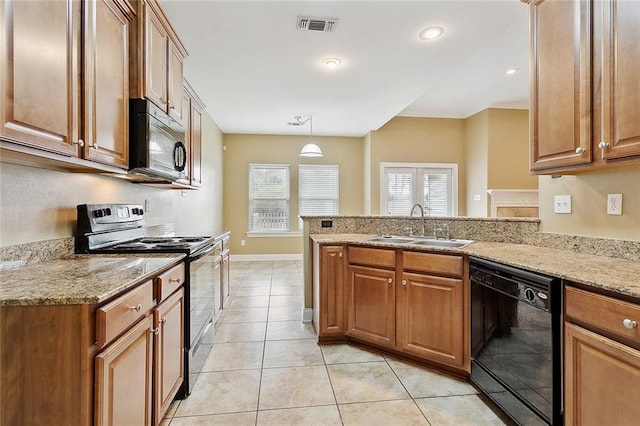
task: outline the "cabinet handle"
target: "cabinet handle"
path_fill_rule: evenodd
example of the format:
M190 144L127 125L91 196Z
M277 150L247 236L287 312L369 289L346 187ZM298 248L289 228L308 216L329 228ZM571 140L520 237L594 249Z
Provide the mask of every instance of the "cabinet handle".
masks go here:
M405 286L406 286L407 282L407 280L403 279L402 281L402 285Z
M130 307L130 310L138 312L140 312L142 308L141 304L136 305L138 306L134 306Z
M167 320L167 318L162 318L161 321L160 321L163 326L166 324Z
M601 159L604 159L605 157L605 151L609 146L609 144L608 143L604 141L600 141L598 145L598 146L601 150Z
M392 278L388 278L387 281L390 285L393 281L393 279Z
M173 278L169 279L169 282L172 283L180 283L181 281L181 279L179 278Z
M582 147L577 147L575 151L577 155L578 154L581 154L585 152L585 149Z
M89 145L90 150L91 149L95 149L96 151L99 147L97 143L93 143Z
M342 258L343 257L343 253L341 253L343 252L339 253L338 257Z
M79 141L75 141L71 144L79 146L80 147L84 147L85 144L83 140L81 139L77 140Z
M624 319L623 322L623 326L628 329L633 329L637 327L638 325L638 323L634 320L628 319Z
M150 334L151 333L155 335L158 335L160 332L160 327L156 327L158 328L153 328L150 330Z

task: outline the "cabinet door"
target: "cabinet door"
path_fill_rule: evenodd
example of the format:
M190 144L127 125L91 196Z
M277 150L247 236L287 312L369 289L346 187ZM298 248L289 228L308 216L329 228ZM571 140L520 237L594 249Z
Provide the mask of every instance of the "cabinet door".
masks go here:
M184 170L186 179L191 180L192 170L191 171L192 155L191 125L191 97L185 89L183 92L183 98L182 103L184 112L183 113L183 123L185 134L184 142L187 152L187 159Z
M184 118L183 89L183 57L174 43L169 40L168 55L168 95L169 109L168 113L182 123Z
M344 269L345 265L344 260L344 246L322 246L320 256L321 256L320 263L320 335L344 334L345 330L345 304Z
M25 1L5 0L0 3L0 19L3 35L0 94L0 118L2 122L1 136L19 143L71 156L78 156L79 145L73 143L79 141L80 93L80 39L81 3L73 0L41 1Z
M399 310L397 315L398 345L401 350L432 360L459 367L463 366L464 336L464 313L463 284L462 280L456 279L408 273L403 273L401 282L398 286L398 304Z
M635 396L640 386L640 351L633 349L572 324L565 324L565 425L630 425L637 424L640 414L640 406Z
M148 316L110 345L102 352L96 356L95 411L95 425L151 425L152 419L152 356L153 350L152 317Z
M201 186L202 180L202 116L203 112L199 105L195 102L192 102L191 117L191 147L192 151L191 156L191 186Z
M184 290L181 288L154 310L154 327L159 330L154 343L155 375L154 374L155 384L154 392L155 398L155 424L159 424L183 382L184 376L184 325L183 321L184 315Z
M393 347L395 343L395 272L391 270L385 270L367 267L349 266L348 317L348 335L361 338L370 342Z
M531 96L530 105L530 166L533 171L590 163L592 159L591 138L592 131L591 114L591 14L592 2L577 0L532 0L531 9Z
M85 2L85 58L84 65L85 79L84 83L85 95L84 110L85 108L84 158L128 169L128 98L129 84L128 35L130 16L123 13L114 0L93 0Z
M145 76L144 92L147 98L164 110L167 111L168 95L167 77L168 65L168 44L169 40L168 35L162 23L150 5L145 3Z
M596 46L602 46L602 93L601 105L595 105L602 109L602 134L597 135L596 143L604 141L604 149L599 153L605 160L640 155L640 5L639 1L623 1L605 0L601 9L597 8L596 18L601 12L603 25L602 33L595 33L603 40L594 40Z
M230 301L230 271L229 252L227 252L222 254L221 259L221 300L222 308L225 309L227 308Z

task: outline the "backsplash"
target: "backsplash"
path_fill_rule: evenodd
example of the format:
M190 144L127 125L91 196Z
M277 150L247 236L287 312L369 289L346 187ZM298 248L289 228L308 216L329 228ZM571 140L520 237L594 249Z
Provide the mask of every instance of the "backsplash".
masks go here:
M443 223L449 225L450 238L468 239L479 241L513 243L563 249L583 253L640 261L640 241L612 239L539 232L540 219L528 218L469 218L463 217L433 218L425 218L425 235L433 235L434 226L441 227ZM309 216L304 218L308 223L309 234L337 233L352 234L375 234L408 235L408 227L412 228L414 234L421 233L421 221L420 217L390 216L379 217L373 216L335 216L329 217ZM321 220L329 220L333 222L331 228L322 228Z
M5 247L0 247L0 270L16 268L28 264L66 257L74 254L74 237L64 238L33 242Z

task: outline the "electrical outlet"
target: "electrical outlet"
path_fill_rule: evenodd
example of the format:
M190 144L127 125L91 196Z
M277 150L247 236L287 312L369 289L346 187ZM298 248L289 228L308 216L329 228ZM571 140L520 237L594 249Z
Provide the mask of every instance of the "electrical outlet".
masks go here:
M245 246L246 242L243 238L240 242L241 247L242 246Z
M481 194L474 194L473 197L473 201L481 201Z
M559 214L571 214L571 195L559 195L554 197L554 213Z
M607 194L607 215L622 215L622 194Z
M144 202L144 209L145 213L149 213L150 211L150 201L147 199L145 199Z

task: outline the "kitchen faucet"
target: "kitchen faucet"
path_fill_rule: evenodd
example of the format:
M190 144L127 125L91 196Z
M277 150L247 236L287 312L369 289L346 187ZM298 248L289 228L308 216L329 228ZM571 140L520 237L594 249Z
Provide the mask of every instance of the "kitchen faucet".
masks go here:
M425 236L425 220L424 209L422 205L418 203L416 203L412 208L409 216L413 216L414 211L416 207L419 207L421 214L422 223L421 224L421 236Z

